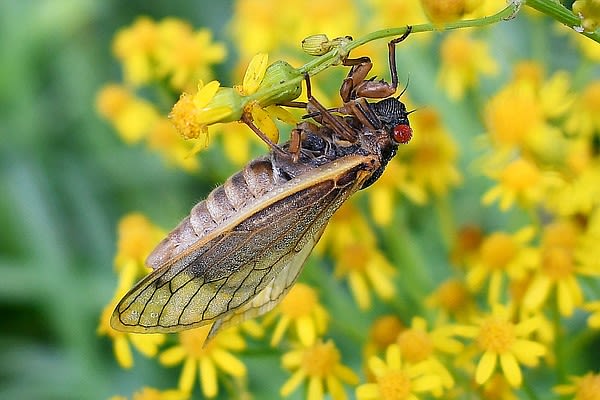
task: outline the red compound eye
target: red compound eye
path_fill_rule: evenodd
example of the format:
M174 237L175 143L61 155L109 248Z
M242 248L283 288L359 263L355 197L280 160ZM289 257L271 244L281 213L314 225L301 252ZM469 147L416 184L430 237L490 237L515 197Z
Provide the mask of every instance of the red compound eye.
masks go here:
M410 126L405 124L402 124L395 126L393 130L393 138L396 142L405 144L409 142L411 140L412 136L412 130Z

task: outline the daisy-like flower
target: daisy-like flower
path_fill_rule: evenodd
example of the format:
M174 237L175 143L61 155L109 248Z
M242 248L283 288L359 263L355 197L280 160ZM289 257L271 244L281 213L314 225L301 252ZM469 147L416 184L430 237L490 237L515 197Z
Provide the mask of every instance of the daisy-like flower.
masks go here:
M433 310L439 310L444 317L452 317L458 320L463 321L470 317L475 309L474 300L463 279L449 279L441 283L426 301L426 306Z
M519 363L529 367L536 367L539 363L539 358L546 353L546 347L537 341L530 340L529 336L539 328L540 322L536 316L515 322L508 311L504 306L497 304L492 307L492 313L479 319L475 325L454 327L458 335L474 339L479 350L483 353L477 364L475 375L475 382L481 385L488 381L499 364L503 374L512 387L519 387L522 383L522 373Z
M591 372L589 372L582 376L571 376L569 379L571 380L571 384L558 385L553 389L556 393L564 396L571 395L573 400L600 400L600 374Z
M387 348L385 361L379 358L374 356L369 359L368 364L370 371L375 376L375 382L362 384L356 390L356 396L358 400L417 400L419 395L423 395L437 393L441 393L442 387L442 382L438 375L431 368L427 362L422 362L414 364L409 363L402 359L401 354L401 350L397 344L392 344Z
M144 387L132 395L131 400L185 400L189 398L191 394L178 390L174 389L161 391L157 389L148 387ZM113 396L108 399L111 400L128 400L128 398L124 396Z
M466 281L469 288L474 291L481 290L486 280L489 279L488 300L491 304L499 302L504 279L508 278L512 280L523 278L528 270L532 269L539 263L539 253L533 248L526 245L534 238L535 230L531 227L526 227L511 235L504 232L495 232L487 236L482 242L477 259L473 263L467 272Z
M497 63L493 59L489 53L488 45L485 41L473 39L466 31L456 31L447 35L441 45L441 64L438 79L439 84L445 89L451 99L458 100L464 96L466 90L477 87L480 75L493 75L497 73L498 69ZM437 4L446 4L449 2L433 2Z
M145 84L155 77L154 64L155 53L159 45L160 39L157 24L151 19L147 17L138 17L131 26L120 30L115 36L112 46L112 50L116 57L123 64L124 74L124 80L129 83L136 85Z
M347 279L354 298L359 307L364 310L370 308L371 304L370 287L381 298L385 300L391 299L395 293L395 287L393 283L393 278L397 272L395 268L390 264L382 253L375 247L357 241L344 247L337 247L338 251L335 255L336 260L334 274L338 278L342 278Z
M195 32L190 25L178 19L172 18L166 18L158 23L158 31L161 39L155 54L157 75L166 78L173 89L185 90L201 79L207 79L212 75L210 67L214 64L222 62L226 55L225 44L212 42L212 32L207 29L201 29Z
M295 371L291 377L281 386L280 394L285 397L291 394L303 382L307 381L307 389L306 400L322 400L327 391L334 400L342 400L347 398L341 382L352 385L358 384L358 376L348 367L340 363L341 356L333 341L323 342L319 340L314 345L290 351L282 356L282 364L284 368Z
M103 309L97 329L97 334L101 336L107 336L113 341L113 353L119 365L123 368L130 369L133 365L133 355L130 345L147 357L154 357L158 353L158 349L165 341L167 335L161 334L142 334L126 333L114 330L110 325L111 316L118 300L125 292L117 292L114 299Z
M265 322L268 323L275 318L278 318L271 341L271 346L278 346L286 331L293 328L295 335L303 346L308 347L314 344L317 337L322 335L326 331L328 316L327 312L323 306L319 303L316 291L308 285L300 283L296 283L273 312L268 315Z
M535 163L530 160L523 158L517 158L509 163L505 166L495 171L488 171L488 175L492 178L497 180L498 184L486 192L482 198L483 205L489 205L498 200L501 211L506 211L512 207L515 202L521 206L529 209L538 205L543 200L545 195L550 187L558 187L561 182L558 176L549 173L545 173L537 167Z
M205 85L201 81L198 86L198 91L194 96L184 92L178 101L173 107L170 117L180 134L187 139L194 139L207 134L209 125L221 122L243 121L249 124L253 123L266 138L275 144L278 140L278 131L270 115L285 122L296 123L293 117L288 111L274 104L293 100L301 94L301 88L302 74L285 62L279 61L267 66L268 56L264 54L258 54L251 61L246 71L242 85L233 88L221 87L218 81L212 81Z
M571 316L574 309L583 303L583 292L577 281L577 276L581 274L586 275L600 275L600 270L594 271L577 264L575 257L575 251L580 233L576 225L568 220L553 223L545 227L542 238L540 267L536 271L523 299L523 306L529 310L536 310L546 303L552 289L556 290L556 299L560 313L564 316Z
M217 396L218 392L217 374L226 374L236 378L245 377L247 373L246 366L231 353L245 349L246 344L236 328L225 329L207 343L205 341L210 329L210 325L178 333L179 343L172 347L163 351L159 356L160 363L166 366L171 366L184 362L178 385L181 390L189 393L192 389L197 376L199 376L203 395L210 398Z
M388 346L396 342L398 336L406 327L400 318L395 315L383 315L375 319L370 328L367 341L363 348L363 359L368 360L372 356L377 355L384 351ZM368 374L370 369L366 368ZM369 376L367 380L371 380Z
M152 104L138 97L128 89L120 85L114 84L104 86L97 95L96 100L96 108L101 116L107 119L115 128L123 141L129 144L138 142L147 136L159 116L157 111Z
M409 364L416 364L420 362L427 362L431 371L434 371L440 377L442 386L446 389L451 388L454 384L454 379L450 373L443 364L438 356L442 354L456 354L462 350L463 345L453 337L454 334L450 326L440 326L428 331L426 320L420 317L414 317L410 326L399 334L397 341L403 357Z

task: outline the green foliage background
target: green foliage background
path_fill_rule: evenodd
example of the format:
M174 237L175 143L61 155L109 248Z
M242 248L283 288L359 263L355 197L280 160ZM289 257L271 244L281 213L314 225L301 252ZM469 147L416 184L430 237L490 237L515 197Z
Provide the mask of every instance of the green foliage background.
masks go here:
M0 399L101 399L119 393L128 395L145 384L172 387L179 371L147 377L154 380L137 380L116 365L110 340L96 336L99 313L113 294L116 276L113 271L117 221L125 213L138 210L153 216L157 222L169 226L179 219L210 185L173 168L166 168L157 156L140 147L127 147L117 136L110 126L97 115L94 106L96 92L102 85L120 79L120 70L111 53L111 38L119 28L130 23L141 14L159 19L169 15L186 19L196 26L209 26L218 40L225 40L225 23L230 17L231 2L139 1L107 1L71 0L41 1L0 1L0 226ZM136 358L136 373L143 373L143 367Z

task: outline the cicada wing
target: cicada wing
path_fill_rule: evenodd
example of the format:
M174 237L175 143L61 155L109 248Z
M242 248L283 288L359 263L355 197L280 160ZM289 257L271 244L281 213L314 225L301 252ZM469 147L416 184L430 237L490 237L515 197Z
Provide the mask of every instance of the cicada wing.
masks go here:
M245 312L254 313L251 309L267 310L269 303L276 300L257 299L255 305L243 308L268 286L272 284L280 294L272 299L280 298L292 284L302 265L332 215L351 194L355 192L369 175L364 165L371 165L369 157L349 157L321 171L318 179L293 182L277 191L273 199L245 214L238 215L232 223L225 225L198 243L156 269L136 285L117 305L111 319L112 327L121 331L146 333L163 332L174 332L208 324L227 317L237 311L246 318ZM295 277L287 280L286 275Z
M319 240L326 226L325 224L316 237L311 240L297 253L289 260L287 264L277 276L259 293L248 303L223 317L217 320L212 326L205 343L211 339L221 330L231 326L239 324L246 320L260 316L270 311L279 304L295 283L302 270L304 263L314 247Z

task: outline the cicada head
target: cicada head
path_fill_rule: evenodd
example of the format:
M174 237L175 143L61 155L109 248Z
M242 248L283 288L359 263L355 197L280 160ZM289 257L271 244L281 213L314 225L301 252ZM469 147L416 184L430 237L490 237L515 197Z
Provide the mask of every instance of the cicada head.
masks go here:
M378 118L381 123L381 128L375 132L374 143L377 148L371 150L379 155L380 159L380 166L364 184L360 189L364 189L374 183L382 174L388 162L395 156L399 145L408 143L412 137L412 129L409 124L408 113L405 106L398 98L390 97L374 103L369 103L370 108Z

